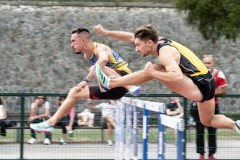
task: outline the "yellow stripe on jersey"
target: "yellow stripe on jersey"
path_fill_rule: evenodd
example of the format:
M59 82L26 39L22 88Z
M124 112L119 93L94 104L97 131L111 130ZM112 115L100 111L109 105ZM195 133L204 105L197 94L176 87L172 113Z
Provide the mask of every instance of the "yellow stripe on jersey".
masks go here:
M127 73L132 73L132 72L128 67L128 63L121 58L120 55L111 49L112 53L108 58L108 61L106 65L107 66L113 69L126 72ZM94 51L95 52L96 52L97 42L95 42L93 43Z
M113 54L112 53L109 57L109 63L113 64L111 66L115 69L121 71L125 71L127 73L132 73L132 72L128 67L128 63L125 61L117 62L116 57L115 58Z
M191 64L198 69L199 72L197 72L191 71L194 73L192 74L188 75L192 77L196 76L206 74L208 73L208 69L206 67L202 62L191 50L180 44L174 41L173 40L171 44L170 42L170 46L172 46L176 48L186 59L188 59ZM184 69L185 67L185 70L191 70L190 68L187 68L180 64Z

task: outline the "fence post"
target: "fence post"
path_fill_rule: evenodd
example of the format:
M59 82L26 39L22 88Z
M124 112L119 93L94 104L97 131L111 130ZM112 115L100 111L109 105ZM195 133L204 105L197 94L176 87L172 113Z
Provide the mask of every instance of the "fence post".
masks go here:
M21 160L25 158L23 158L24 148L24 112L25 98L24 96L21 96L21 122L20 124L21 128L20 133L21 131L20 138L20 158Z
M184 133L183 137L185 141L184 140L183 148L183 152L186 153L186 140L187 130L188 116L187 112L188 113L187 107L188 109L187 102L188 100L186 98L182 98L184 99L184 107L183 105L184 109L183 107L184 111L184 127L185 125L184 129ZM185 155L184 153L183 158L186 159L186 154Z

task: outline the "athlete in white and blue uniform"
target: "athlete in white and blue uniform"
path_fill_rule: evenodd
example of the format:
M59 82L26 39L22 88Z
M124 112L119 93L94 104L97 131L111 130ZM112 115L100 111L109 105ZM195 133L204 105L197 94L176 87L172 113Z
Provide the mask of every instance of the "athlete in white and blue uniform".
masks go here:
M117 87L103 92L98 85L91 85L87 84L94 78L94 65L100 65L108 76L120 77L128 74L132 71L128 68L128 64L115 52L111 48L106 45L100 43L92 42L90 33L88 29L84 28L78 28L72 31L71 40L71 46L76 54L84 54L84 58L87 59L92 66L89 70L88 75L76 86L70 89L67 97L53 116L45 122L37 124L31 124L30 127L34 130L38 132L51 132L54 126L57 122L60 119L73 108L76 103L79 99L110 99L115 100L120 98L124 96L128 92L129 92L136 96L140 94L141 86L127 86L129 85Z
M127 89L123 87L119 87L111 89L105 92L102 92L99 87L100 86L89 86L90 96L91 99L118 99L120 98L128 92L128 90ZM108 56L107 57L108 60L105 65L106 66L112 69L118 73L119 75L123 76L132 72L128 67L128 63L121 58L119 54L117 54L114 50L110 49ZM93 51L91 55L84 53L84 57L89 61L90 65L94 66L98 61L99 59L96 53L97 51L97 47L104 44L93 42ZM105 46L108 48L110 47Z

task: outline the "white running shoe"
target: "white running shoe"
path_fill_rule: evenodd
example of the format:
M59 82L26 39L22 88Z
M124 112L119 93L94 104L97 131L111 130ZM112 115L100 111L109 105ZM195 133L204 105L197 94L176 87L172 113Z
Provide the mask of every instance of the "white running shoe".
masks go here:
M134 96L139 96L142 90L141 86L134 86L130 88L129 93L133 95Z
M98 82L100 90L101 90L103 89L107 91L108 89L109 91L109 87L108 87L110 80L110 78L105 74L104 73L101 68L99 64L96 64L95 67L95 72L94 72Z
M54 127L48 124L44 121L45 122L38 123L34 123L30 124L30 128L39 133L51 133L54 128L52 128Z
M240 134L240 120L237 120L235 123L236 132L239 134Z
M28 144L35 144L36 143L36 139L35 138L31 138L28 142Z
M50 145L51 143L49 139L47 138L45 138L44 141L44 145Z

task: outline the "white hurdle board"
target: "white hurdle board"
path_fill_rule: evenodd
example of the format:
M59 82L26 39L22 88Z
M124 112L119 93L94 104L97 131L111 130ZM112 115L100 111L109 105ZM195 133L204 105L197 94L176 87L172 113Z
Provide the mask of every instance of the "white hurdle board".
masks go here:
M174 117L171 117L163 114L162 113L160 117L161 119L161 123L166 126L170 128L172 128L180 131L184 131L184 121L185 120Z
M165 103L155 102L146 101L137 99L134 99L126 97L122 97L121 100L121 102L131 105L134 105L140 108L144 108L145 106L145 109L156 112L165 113L165 108L166 110Z

